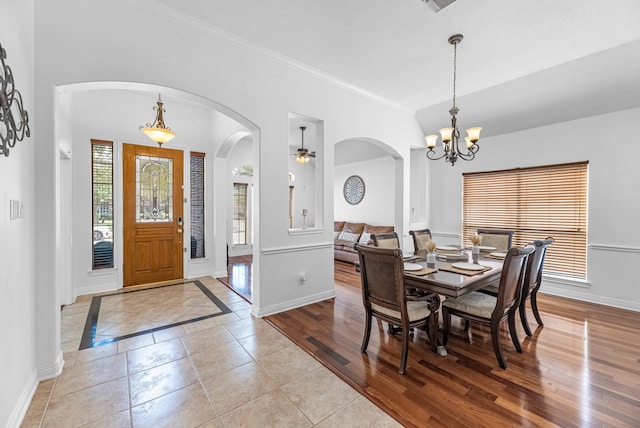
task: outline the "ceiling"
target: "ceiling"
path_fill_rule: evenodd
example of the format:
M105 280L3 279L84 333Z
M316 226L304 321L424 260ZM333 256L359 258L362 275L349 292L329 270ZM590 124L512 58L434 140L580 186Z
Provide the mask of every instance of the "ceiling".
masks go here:
M176 18L208 26L225 35L271 53L289 62L310 68L333 79L413 112L425 133L433 133L449 123L448 109L452 106L453 47L446 42L451 34L462 33L465 39L458 45L457 94L460 127L483 126L483 137L640 106L640 2L636 0L459 0L436 12L421 0L233 0L149 0Z

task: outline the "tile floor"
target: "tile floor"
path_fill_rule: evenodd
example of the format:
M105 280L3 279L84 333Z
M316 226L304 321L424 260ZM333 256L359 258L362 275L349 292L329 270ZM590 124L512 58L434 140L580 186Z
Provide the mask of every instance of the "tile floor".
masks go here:
M79 350L93 296L84 296L62 310L62 344L65 366L61 376L40 383L23 423L23 427L251 427L394 427L400 425L265 322L251 316L249 304L214 278L205 277L198 280L228 307L231 312L172 327L109 342L104 338L115 337L113 332L131 331L132 321L140 323L140 331L155 323L143 318L154 315L140 309L140 304L128 304L127 293L123 293L122 303L101 314L109 318L97 333L95 342L102 345ZM149 296L146 305L158 307L157 317L180 322L166 313L172 312L204 314L198 307L211 304L192 292L185 292L179 305L197 307L185 311L161 305Z

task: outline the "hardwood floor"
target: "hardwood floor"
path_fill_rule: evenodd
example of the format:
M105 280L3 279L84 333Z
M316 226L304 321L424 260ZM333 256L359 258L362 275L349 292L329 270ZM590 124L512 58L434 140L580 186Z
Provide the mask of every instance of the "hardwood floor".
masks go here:
M252 255L247 255L241 256L230 257L227 269L228 275L227 277L216 278L221 282L234 291L250 303L252 302L251 288L252 286Z
M388 334L386 325L374 322L368 352L360 353L364 322L359 276L350 264L335 262L335 298L268 317L268 321L339 376L405 426L485 426L640 427L640 313L540 294L538 303L545 326L536 328L532 338L527 338L521 325L517 327L524 351L521 355L514 350L506 328L502 329L501 341L509 369L500 369L493 352L488 328L472 324L473 343L466 342L458 318L453 320L452 334L447 347L449 355L444 358L430 351L424 331L417 332L410 346L407 370L404 376L399 374L400 339ZM528 313L532 329L537 327L533 316Z

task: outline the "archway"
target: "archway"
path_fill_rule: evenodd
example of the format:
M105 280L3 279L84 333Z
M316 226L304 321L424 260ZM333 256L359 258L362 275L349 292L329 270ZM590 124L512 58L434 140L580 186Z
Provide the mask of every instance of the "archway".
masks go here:
M94 132L100 136L110 136L115 142L145 140L145 136L139 133L138 126L153 119L151 108L160 92L167 110L165 119L178 135L185 136L184 141L196 139L191 121L195 111L201 123L198 128L213 128L210 122L224 120L242 129L243 136L252 136L255 146L259 145L260 133L258 127L244 116L213 100L174 88L135 82L89 82L58 86L55 93L56 129L56 145L67 145L75 140L85 141L85 129L79 132L79 120L70 114L80 98L100 94L99 101L93 101L96 123L100 121ZM226 227L221 229L216 217L212 214L206 218L210 221L211 232L208 237L212 241L210 261L192 269L185 268L185 277L193 277L208 274L215 276L226 275L226 239L222 239L226 233ZM112 273L88 276L88 286L83 287L58 280L57 285L61 296L68 295L72 296L122 287L121 271L116 266ZM217 144L221 147L216 147L213 130L205 134L210 155L211 176L207 179L211 189L207 194L210 200L207 204L211 212L220 198L215 189L216 159L222 149L228 145L226 141ZM61 227L62 214L69 207L61 207L62 201L58 201L57 230L65 233ZM86 269L75 265L76 278L87 276ZM257 155L254 162L256 172L255 187L259 186L257 170L259 166ZM114 104L113 100L150 100L133 103L119 102ZM257 238L260 225L256 217L254 228ZM80 162L88 157L76 156L73 160ZM182 145L183 150L193 149L189 143ZM115 246L116 257L122 250ZM116 180L116 193L121 190ZM259 270L259 263L255 263L254 269ZM82 237L78 236L76 242L82 242ZM255 197L260 198L257 191Z
M334 219L344 221L359 221L359 218L340 218L345 217L366 215L366 220L375 223L387 225L393 225L398 234L402 236L404 225L404 192L403 187L404 159L399 152L385 142L376 139L365 137L354 137L340 141L335 144L334 209ZM342 192L344 180L352 175L360 175L365 184L365 196L359 204L351 205L345 201Z

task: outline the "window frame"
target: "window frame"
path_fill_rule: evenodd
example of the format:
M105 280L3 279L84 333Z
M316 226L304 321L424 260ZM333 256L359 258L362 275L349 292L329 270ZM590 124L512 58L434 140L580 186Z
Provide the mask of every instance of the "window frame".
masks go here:
M91 223L92 229L91 233L92 245L92 270L110 269L114 267L114 229L115 225L114 216L115 210L114 189L114 145L112 141L91 139L91 206L92 216ZM102 197L96 200L96 185L106 188L111 188L110 197L106 204L107 208L107 214L110 214L111 226L101 226L108 230L111 239L109 242L101 231L101 236L97 240L96 228L100 221L98 217L98 210L104 206ZM109 179L104 181L97 182L96 177L96 165L107 165L110 170ZM98 162L96 158L96 146L109 147L110 151L108 162Z
M201 259L206 257L206 251L205 247L206 241L205 201L206 197L205 188L206 184L206 174L205 153L192 151L190 153L190 196L189 200L190 216L190 238L191 243L190 254L190 258L193 260ZM194 162L196 159L200 165L196 165L200 168L197 172L201 175L194 174ZM195 180L200 176L202 180ZM199 208L200 214L196 214ZM194 245L194 238L195 240L195 248Z
M248 188L249 187L248 183L234 182L233 185L233 195L232 208L233 212L232 225L232 246L241 246L248 245L249 239L248 232L248 199L249 195ZM244 218L237 218L237 213L239 212L238 203L238 191L240 188L244 188ZM237 222L241 222L244 226L243 228L244 242L237 242L238 234L236 230Z

